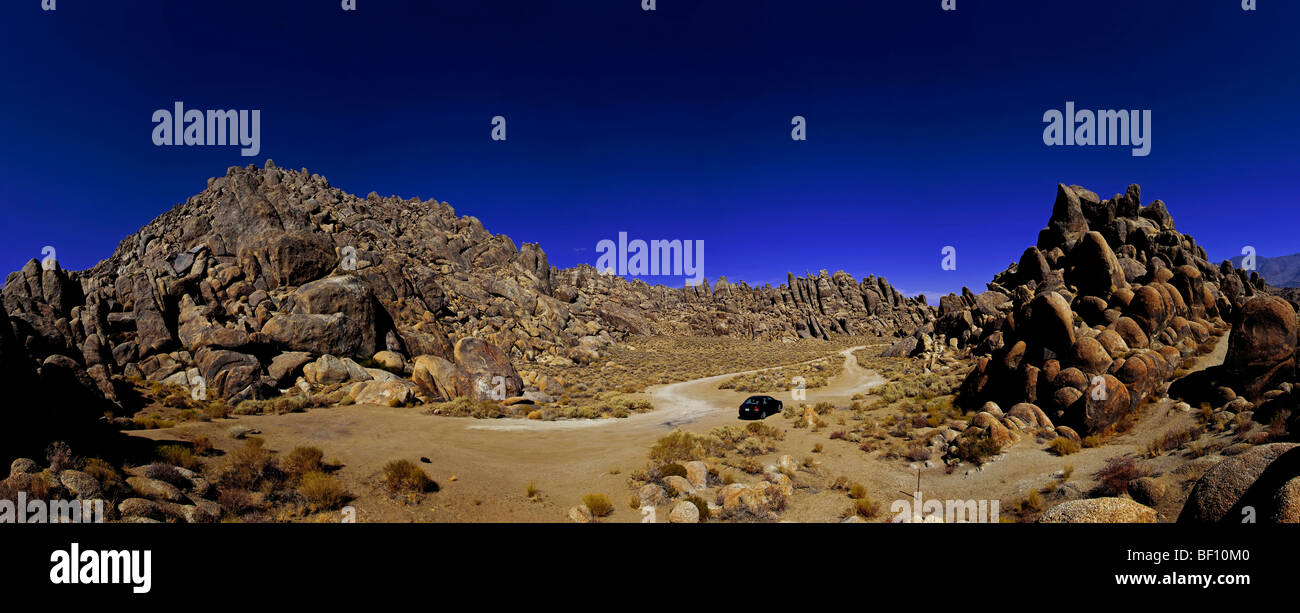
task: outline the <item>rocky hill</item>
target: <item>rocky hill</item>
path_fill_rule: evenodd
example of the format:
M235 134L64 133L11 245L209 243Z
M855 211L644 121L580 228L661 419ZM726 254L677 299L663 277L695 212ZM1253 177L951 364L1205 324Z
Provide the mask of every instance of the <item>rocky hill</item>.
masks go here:
M1210 351L1214 334L1232 328L1219 394L1242 398L1247 405L1258 401L1278 385L1294 378L1296 342L1295 312L1285 301L1266 295L1260 275L1235 269L1229 261L1214 266L1192 236L1178 232L1165 204L1159 199L1143 206L1136 184L1106 201L1083 187L1059 185L1048 224L1018 261L996 276L979 296L969 291L941 298L936 331L947 336L952 344L969 349L977 361L960 389L961 403L973 409L987 402L1008 406L1024 404L1020 412L1041 412L1068 432L1100 433L1132 413L1146 397L1163 393L1188 358Z
M780 287L754 287L720 278L712 285L672 288L600 274L590 265L557 270L537 244L516 245L508 236L492 234L473 216L459 216L446 202L346 194L319 175L279 168L269 161L265 167L231 167L224 176L209 179L206 188L124 239L111 256L86 271L64 271L54 262L32 261L7 277L4 288L0 348L11 376L55 381L113 404L131 380L155 380L191 386L201 380L207 394L231 402L275 396L305 372L313 382L332 378L310 369L349 368L376 357L422 379L409 365L424 355L428 399L483 391L482 375L504 373L518 389L511 361L597 361L604 346L632 334L725 335L792 340L836 334L889 334L909 332L932 323L935 309L899 293L882 277L857 280L843 272L794 277ZM354 360L313 363L327 356Z

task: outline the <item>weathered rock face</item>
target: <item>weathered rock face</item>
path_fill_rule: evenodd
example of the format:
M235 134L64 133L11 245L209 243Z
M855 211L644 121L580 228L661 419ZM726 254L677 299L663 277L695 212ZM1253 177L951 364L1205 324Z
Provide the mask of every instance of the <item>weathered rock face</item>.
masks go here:
M196 362L208 393L217 397L235 400L242 399L257 399L266 397L269 392L269 381L263 381L264 369L256 357L231 351L203 349L196 356Z
M432 400L441 401L463 396L469 396L474 393L474 385L468 374L452 362L439 356L423 355L414 358L412 379L426 396Z
M640 334L728 335L770 339L825 338L832 334L908 334L932 324L935 311L921 301L905 298L883 278L855 279L843 272L788 277L787 285L756 287L719 278L715 286L672 288L600 274L588 265L563 270L552 267L538 245L517 245L507 236L490 234L474 216L458 216L447 202L346 194L317 174L281 169L269 161L264 168L235 167L121 242L113 254L88 271L70 272L32 260L5 280L3 332L12 333L16 359L32 368L54 355L65 356L110 402L125 376L167 377L198 366L212 395L225 398L256 397L272 387L291 385L305 360L267 361L278 354L297 352L362 360L386 350L405 360L422 354L452 360L462 373L426 367L424 373L442 372L446 391L477 394L485 377L503 376L510 391L518 386L510 360L599 360L605 343ZM462 361L457 346L466 339L478 339ZM52 371L69 369L61 359Z
M1292 482L1300 473L1300 451L1294 443L1275 443L1255 447L1221 462L1205 473L1192 488L1178 521L1193 523L1242 523L1244 507L1253 507L1256 521L1261 523L1280 522L1300 511L1296 506Z
M303 378L309 383L317 385L326 385L351 381L368 381L374 377L358 364L347 358L341 358L331 355L323 355L316 361L303 365Z
M477 338L467 337L457 342L454 352L456 364L469 376L476 395L481 399L493 398L498 400L517 395L522 392L523 383L507 356L498 348Z
M303 351L315 354L359 355L362 350L363 342L358 326L342 313L336 313L332 315L316 314L279 314L271 317L256 338L262 341L270 342L287 351Z
M1123 498L1095 498L1069 501L1048 509L1038 519L1038 523L1157 523L1158 516L1155 510L1131 500Z
M376 325L373 293L362 279L351 275L341 275L310 282L303 285L293 294L294 312L315 315L331 315L340 313L345 316L339 324L347 328L345 336L358 339L358 344L352 349L355 354L370 356L376 352Z
M1230 332L1228 351L1224 361L1225 369L1237 384L1233 388L1248 400L1257 401L1263 393L1277 384L1292 379L1296 368L1297 332L1296 312L1286 300L1273 296L1258 295L1248 300L1243 306Z
M953 339L976 355L976 365L960 389L960 403L973 409L990 400L1005 406L1034 401L1058 424L1090 433L1101 431L1128 415L1145 397L1160 390L1184 358L1192 355L1264 286L1261 280L1233 270L1229 262L1214 267L1192 237L1176 232L1167 208L1159 200L1144 208L1139 205L1140 190L1136 185L1106 201L1078 186L1058 185L1057 198L1047 227L1039 234L1037 245L1026 250L1018 262L994 277L986 294L943 298L935 331ZM1276 367L1287 347L1274 344L1258 360ZM1262 335L1279 340L1286 332L1270 322ZM1282 313L1275 309L1266 319L1279 322ZM1289 350L1294 353L1294 319Z

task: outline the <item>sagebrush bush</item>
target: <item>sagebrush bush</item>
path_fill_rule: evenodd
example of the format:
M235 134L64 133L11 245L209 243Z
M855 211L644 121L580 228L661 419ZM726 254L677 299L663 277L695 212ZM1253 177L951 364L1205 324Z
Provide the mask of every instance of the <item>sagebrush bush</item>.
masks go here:
M905 458L911 461L925 461L930 459L931 455L931 451L927 448L919 444L914 444L909 446L904 455Z
M274 467L274 459L264 448L263 440L259 438L247 438L243 444L227 454L221 476L221 482L244 489L256 489L267 476L269 471Z
M725 452L726 446L723 441L714 436L705 436L679 429L675 429L667 435L659 439L649 452L649 459L662 462L674 462L696 460L701 460L707 457L719 455Z
M191 439L192 451L195 455L202 456L211 453L214 447L211 439L206 436L195 436Z
M660 478L666 478L672 476L676 476L685 478L687 475L687 471L684 466L678 463L670 463L662 465L659 469Z
M854 499L852 510L853 513L864 518L874 518L879 512L880 507L879 503L868 498Z
M603 494L593 494L585 494L582 498L583 504L590 510L595 517L603 517L608 515L613 512L614 508L608 497Z
M192 470L198 467L200 464L199 460L189 448L182 445L172 444L160 446L157 450L158 456L166 462L176 466Z
M243 514L256 508L252 495L247 491L241 488L233 487L221 487L218 492L217 502L223 509L226 513L236 516Z
M105 460L98 458L88 458L84 460L81 470L99 481L101 485L107 487L115 483L121 482L121 476L117 468Z
M1117 457L1109 459L1106 466L1093 475L1099 480L1099 488L1103 494L1110 496L1117 496L1127 491L1129 482L1142 477L1147 476L1147 472L1136 464L1133 458Z
M346 492L341 482L333 476L318 470L303 473L297 490L307 501L311 511L320 511L334 509L340 506L346 499Z
M857 500L866 499L868 495L867 487L859 483L852 483L848 488L848 494L850 498Z
M1050 449L1059 456L1064 456L1079 452L1081 449L1081 444L1075 440L1065 437L1056 437L1049 445Z
M390 461L384 468L384 484L394 492L404 492L421 493L430 488L434 483L423 470L407 459Z
M282 460L281 464L285 472L295 478L300 478L311 472L323 470L323 452L319 448L299 446L295 448Z
M959 459L981 465L989 458L996 455L1000 450L1000 446L989 435L980 435L976 436L964 436L957 439L957 448L956 455Z

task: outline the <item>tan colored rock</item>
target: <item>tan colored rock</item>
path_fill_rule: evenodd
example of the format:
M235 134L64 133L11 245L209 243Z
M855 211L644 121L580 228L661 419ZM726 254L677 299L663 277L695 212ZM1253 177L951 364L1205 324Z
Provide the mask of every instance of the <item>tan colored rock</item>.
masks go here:
M385 369L396 372L402 372L405 368L406 362L401 354L391 351L384 350L374 354L373 359Z
M680 501L674 505L670 513L669 518L669 523L698 523L700 518L700 514L698 509L694 503L687 501Z
M1158 518L1155 510L1129 499L1109 497L1068 501L1049 509L1038 518L1038 523L1156 523Z
M694 486L685 478L673 475L663 479L664 484L672 490L676 491L678 497L692 495L696 493Z
M591 510L585 505L578 505L571 508L568 513L570 520L576 523L591 523L595 522L595 517Z
M691 461L682 463L687 472L686 478L696 490L704 489L708 484L708 469L704 462L700 461Z
M169 483L144 477L127 477L126 482L138 494L144 497L157 500L163 500L173 502L185 500L183 493L177 488Z

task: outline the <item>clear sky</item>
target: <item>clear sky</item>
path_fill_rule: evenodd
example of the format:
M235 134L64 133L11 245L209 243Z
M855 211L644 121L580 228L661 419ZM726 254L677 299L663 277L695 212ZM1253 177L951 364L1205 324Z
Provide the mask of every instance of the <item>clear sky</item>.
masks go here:
M336 0L58 0L56 11L41 11L41 0L6 0L1 8L0 197L7 221L0 226L0 269L13 271L51 244L65 268L82 269L109 255L120 240L233 166L274 161L321 174L348 192L442 199L517 242L539 242L555 266L596 263L596 244L625 230L631 238L705 240L705 277L778 284L791 272L843 269L855 276L884 275L906 293L977 289L1019 255L1046 222L1058 182L1086 185L1105 198L1139 182L1145 201L1164 199L1181 230L1193 234L1217 262L1252 244L1261 256L1299 252L1296 200L1300 98L1300 1L1259 0L1257 12L1242 11L1237 0L958 0L956 12L941 12L938 0L658 0L655 12L642 11L641 0L358 0L356 12L344 12ZM196 109L260 109L261 152L243 158L236 147L158 147L151 141L153 112L179 100ZM1150 109L1153 117L1151 155L1135 158L1128 147L1049 147L1043 144L1043 113L1069 102L1088 109ZM807 141L791 140L791 117L807 118ZM947 244L957 248L957 270L941 269L941 251ZM491 141L492 116L507 119L507 141Z

